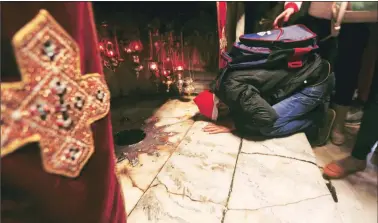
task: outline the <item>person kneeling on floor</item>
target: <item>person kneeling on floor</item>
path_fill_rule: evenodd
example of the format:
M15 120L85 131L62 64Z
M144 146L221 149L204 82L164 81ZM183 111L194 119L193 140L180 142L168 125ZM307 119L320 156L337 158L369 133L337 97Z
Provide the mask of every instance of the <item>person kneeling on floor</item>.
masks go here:
M203 130L211 134L231 132L235 130L243 134L254 135L260 135L270 137L282 137L300 132L304 132L313 146L317 146L325 144L328 139L333 121L335 117L335 112L327 107L334 84L334 75L330 71L330 64L326 61L321 59L318 55L314 54L309 58L304 66L298 70L292 71L281 69L276 70L262 69L234 70L227 71L219 87L211 90L200 93L194 100L202 114L214 121L218 120L221 122L208 124ZM222 123L222 119L223 107L227 107L229 119L223 120L227 123Z

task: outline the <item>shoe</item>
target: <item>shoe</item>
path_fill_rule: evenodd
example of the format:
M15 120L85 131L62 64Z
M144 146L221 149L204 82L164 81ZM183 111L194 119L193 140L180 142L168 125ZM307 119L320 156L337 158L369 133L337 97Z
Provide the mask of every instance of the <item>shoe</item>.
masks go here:
M337 161L332 162L324 167L323 173L326 178L333 179L338 179L343 178L351 174L353 174L357 172L365 170L367 164L366 160L359 160L351 156L349 156L345 158Z
M320 128L318 128L317 136L315 140L311 142L310 143L312 147L317 147L322 146L326 144L330 136L330 135L334 121L335 121L336 113L333 109L328 109L327 112L327 114L323 123Z
M338 145L338 146L343 144L345 141L344 128L345 120L349 107L347 106L336 105L335 104L334 109L336 113L336 116L333 127L331 135L331 140L333 144Z

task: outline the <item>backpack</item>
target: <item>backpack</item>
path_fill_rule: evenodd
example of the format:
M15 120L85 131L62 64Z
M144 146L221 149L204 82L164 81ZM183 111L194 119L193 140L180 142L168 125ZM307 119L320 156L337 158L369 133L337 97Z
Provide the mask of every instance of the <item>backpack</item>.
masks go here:
M303 25L293 25L286 27L275 29L269 31L247 34L240 36L240 42L235 42L230 52L223 52L221 56L226 62L226 66L222 69L217 77L210 85L213 92L218 89L226 72L231 69L265 69L297 69L302 67L307 57L314 54L318 50L317 39L317 35L305 26Z
M235 42L230 52L223 52L222 57L227 63L226 67L228 68L241 69L262 67L271 68L284 68L281 66L286 66L286 68L299 68L303 66L303 61L307 55L314 53L318 49L317 40L317 35L303 25L294 25L286 27L280 28L267 31L250 34L246 34L239 37L240 42Z

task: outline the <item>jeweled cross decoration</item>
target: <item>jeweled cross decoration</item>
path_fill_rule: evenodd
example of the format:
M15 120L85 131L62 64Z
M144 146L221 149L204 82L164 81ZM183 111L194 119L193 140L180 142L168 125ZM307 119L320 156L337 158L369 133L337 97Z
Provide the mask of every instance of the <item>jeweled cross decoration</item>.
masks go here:
M110 94L105 81L100 74L81 74L79 48L75 41L53 18L46 10L41 10L36 17L15 34L12 41L15 55L21 75L21 81L17 82L1 83L1 157L8 155L28 143L39 142L44 169L48 172L69 177L77 177L84 166L94 151L94 142L91 130L90 124L108 114L110 103Z

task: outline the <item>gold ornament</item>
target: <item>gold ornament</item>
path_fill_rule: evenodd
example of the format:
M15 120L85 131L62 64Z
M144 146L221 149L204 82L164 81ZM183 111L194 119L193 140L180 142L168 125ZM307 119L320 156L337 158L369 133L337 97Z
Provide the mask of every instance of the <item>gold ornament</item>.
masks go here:
M100 74L81 75L79 47L75 41L54 19L46 10L41 10L36 17L15 34L12 41L15 55L22 78L20 82L1 82L1 157L9 155L26 144L33 142L39 142L40 150L44 169L49 173L57 174L69 177L77 177L84 166L94 152L94 141L90 126L95 121L102 118L108 114L110 106L110 94L105 81Z

